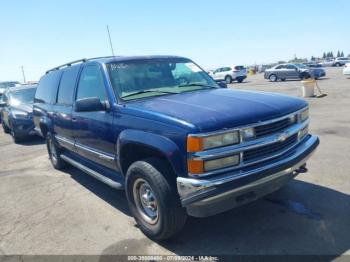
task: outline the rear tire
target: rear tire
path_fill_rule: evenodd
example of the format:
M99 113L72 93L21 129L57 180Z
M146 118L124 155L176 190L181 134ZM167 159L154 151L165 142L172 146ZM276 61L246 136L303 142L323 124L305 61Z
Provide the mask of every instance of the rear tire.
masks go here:
M226 84L231 84L232 82L232 77L230 76L226 76L225 79Z
M245 80L242 78L237 78L237 82L240 83L241 83Z
M66 167L66 163L61 157L62 150L58 147L53 135L49 132L46 136L46 140L47 148L50 160L52 165L55 169L60 170L64 169Z
M182 229L186 222L187 214L185 210L181 205L179 197L176 188L175 177L171 169L161 159L155 158L149 158L133 163L129 168L126 177L126 193L130 209L134 217L142 232L151 239L160 240L166 239L171 237Z
M269 77L269 80L272 82L276 82L278 79L277 75L273 74L272 73Z

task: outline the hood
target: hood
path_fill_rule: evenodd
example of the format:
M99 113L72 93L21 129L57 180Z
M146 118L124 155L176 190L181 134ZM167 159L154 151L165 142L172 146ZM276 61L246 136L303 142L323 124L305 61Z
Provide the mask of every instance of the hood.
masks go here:
M224 89L216 89L191 92L173 95L169 95L127 103L126 108L140 115L144 113L150 113L160 121L163 115L165 120L176 119L178 123L187 123L187 126L196 126L200 132L208 132L227 128L231 128L267 120L283 116L296 111L308 105L304 100L292 97L271 93L233 90L222 88Z
M33 111L33 104L19 104L21 105L12 106L13 109L23 111L28 113L32 113Z

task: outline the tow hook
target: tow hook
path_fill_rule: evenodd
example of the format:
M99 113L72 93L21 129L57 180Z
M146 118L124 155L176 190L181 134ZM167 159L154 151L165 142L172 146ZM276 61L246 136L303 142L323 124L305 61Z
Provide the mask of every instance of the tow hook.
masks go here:
M296 170L297 173L307 173L308 171L307 167L306 169L306 164L303 165Z

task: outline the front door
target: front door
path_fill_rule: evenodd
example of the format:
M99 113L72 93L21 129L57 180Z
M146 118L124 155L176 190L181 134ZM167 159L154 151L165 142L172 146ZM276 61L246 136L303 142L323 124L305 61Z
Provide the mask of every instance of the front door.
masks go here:
M107 167L115 169L115 140L112 127L113 121L113 113L107 111L85 112L75 112L73 109L72 119L72 123L74 131L75 144L78 154L96 163L101 164ZM104 83L104 77L99 64L85 65L81 73L77 89L75 101L80 99L89 98L98 98L102 101L108 101L106 90Z

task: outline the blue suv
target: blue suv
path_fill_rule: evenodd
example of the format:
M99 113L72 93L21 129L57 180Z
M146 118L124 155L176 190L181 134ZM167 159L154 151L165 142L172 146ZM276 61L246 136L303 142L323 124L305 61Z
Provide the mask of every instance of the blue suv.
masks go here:
M46 138L49 157L55 169L62 169L68 163L112 187L125 190L131 212L143 233L154 239L167 239L184 227L187 216L204 217L216 214L257 199L280 188L299 173L307 171L306 162L319 144L319 139L308 132L309 119L308 105L304 100L276 94L236 90L221 87L199 66L187 58L170 56L146 56L142 57L111 57L80 60L63 65L48 71L41 79L36 92L33 115L36 131Z

